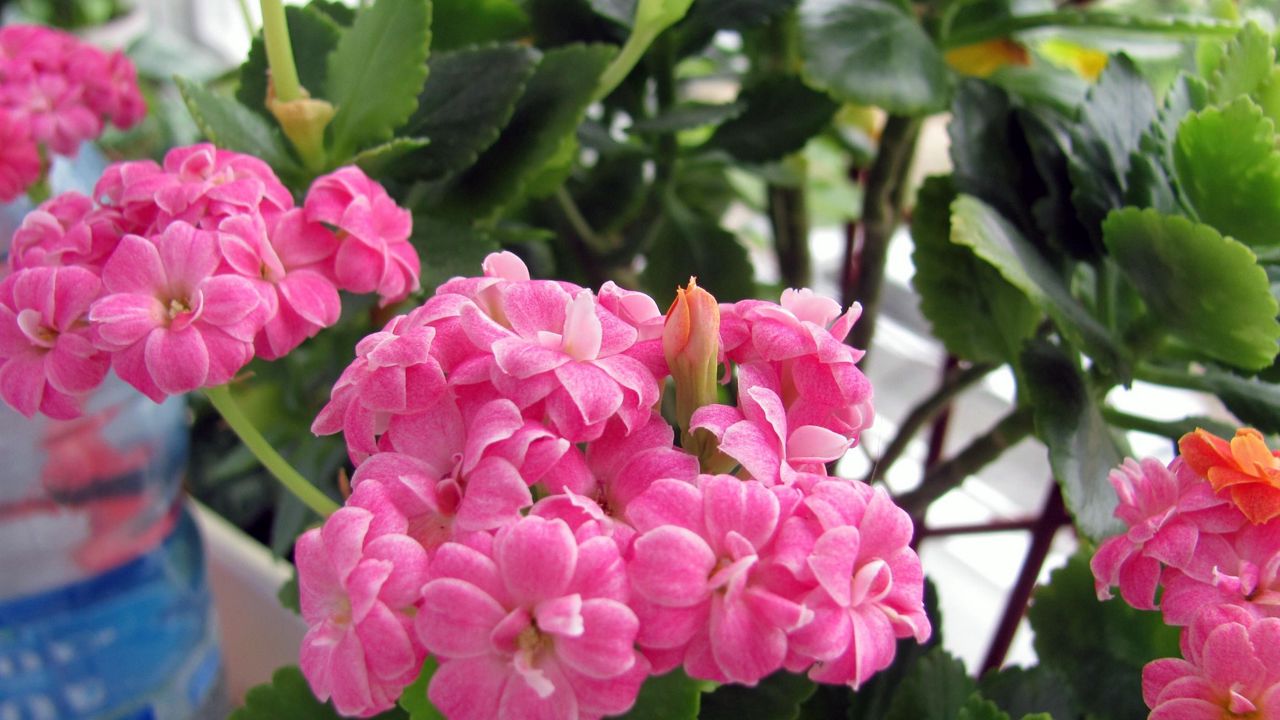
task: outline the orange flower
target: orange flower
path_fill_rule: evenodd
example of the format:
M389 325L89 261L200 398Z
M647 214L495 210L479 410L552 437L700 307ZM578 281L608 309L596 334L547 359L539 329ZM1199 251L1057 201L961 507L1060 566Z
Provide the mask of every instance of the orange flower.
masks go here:
M1226 492L1232 501L1253 524L1261 524L1280 516L1280 455L1268 449L1260 432L1251 428L1240 428L1230 442L1199 428L1179 439L1179 449L1184 461L1198 474L1206 478L1211 484L1215 492Z

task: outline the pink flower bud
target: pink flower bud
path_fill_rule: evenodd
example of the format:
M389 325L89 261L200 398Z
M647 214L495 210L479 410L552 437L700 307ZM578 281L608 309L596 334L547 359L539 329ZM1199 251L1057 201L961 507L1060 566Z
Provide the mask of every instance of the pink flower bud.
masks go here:
M683 432L683 447L702 457L702 440L692 437L689 420L697 408L716 402L717 397L717 372L720 350L720 323L719 306L714 296L696 285L696 278L691 278L687 288L677 288L677 297L667 313L662 338L663 349L670 370L676 384L677 402L677 420Z

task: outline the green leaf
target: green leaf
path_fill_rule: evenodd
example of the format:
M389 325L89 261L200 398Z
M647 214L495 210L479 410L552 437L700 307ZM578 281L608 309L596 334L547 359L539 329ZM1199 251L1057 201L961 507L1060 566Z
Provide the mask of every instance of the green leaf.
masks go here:
M938 49L919 23L902 5L886 0L803 0L799 10L805 70L808 78L840 100L881 107L892 113L914 115L943 110L947 105L951 76Z
M629 132L637 134L655 134L672 133L721 123L739 116L746 108L741 101L723 104L710 104L695 102L679 103L652 117L638 120L629 128Z
M1034 412L1037 434L1047 447L1053 473L1061 487L1064 500L1074 519L1077 528L1090 538L1099 539L1124 530L1112 516L1118 499L1108 480L1109 472L1122 462L1125 455L1118 447L1078 367L1063 350L1041 339L1028 344L1021 357L1021 366Z
M426 148L431 143L426 138L402 137L367 149L360 152L353 158L353 162L372 177L380 177L387 173L392 166L413 154Z
M894 659L889 667L875 674L850 697L851 706L847 714L848 720L884 720L897 692L908 676L915 672L922 659L941 646L943 639L943 623L939 611L938 595L936 585L926 576L924 591L924 605L933 632L924 644L917 643L912 637L899 639L896 644ZM816 695L822 694L821 687Z
M793 8L798 4L798 0L700 0L693 5L689 15L689 21L714 29L733 29L740 30L761 25Z
M1010 720L1010 716L999 708L995 703L984 699L979 693L973 693L961 708L957 716L957 720Z
M515 41L529 33L529 16L516 0L433 0L432 7L433 16L432 23L433 35L431 45L433 53L455 50L486 43Z
M1247 378L1209 366L1205 370L1202 379L1205 389L1217 395L1231 412L1241 421L1265 433L1280 434L1280 385L1256 378Z
M427 696L428 686L438 666L435 657L428 656L424 662L418 677L402 691L398 703L399 707L408 713L410 720L445 720L444 715L432 705Z
M694 0L637 0L633 23L636 32L651 32L656 34L684 18Z
M633 24L635 17L637 5L637 0L590 0L591 7L598 14L626 27L630 28Z
M776 161L803 148L809 139L828 125L838 106L829 97L808 87L796 77L783 75L765 78L744 89L739 98L739 103L745 103L746 109L741 115L720 125L706 144L705 148L723 150L742 162L760 164Z
M755 296L754 269L744 248L733 235L720 227L713 218L696 213L674 197L665 201L664 211L654 231L652 245L645 250L646 265L641 275L641 282L660 307L665 307L674 299L676 288L684 286L691 276L696 276L700 286L708 290L721 302L730 302Z
M354 8L339 0L311 0L306 7L313 9L325 15L341 26L348 27L354 23L356 12Z
M1139 146L1142 137L1156 118L1157 106L1153 92L1132 61L1126 55L1114 55L1081 108L1079 121L1071 126L1072 152L1068 171L1075 189L1072 196L1079 218L1097 246L1101 244L1100 224L1109 211L1124 206L1131 155Z
M273 675L271 683L255 686L246 692L244 705L231 713L230 720L344 720L330 704L319 702L314 696L300 670L295 665L278 669ZM404 720L407 716L398 707L373 717L373 720Z
M976 688L974 680L969 677L962 662L949 654L940 647L936 647L919 660L912 671L897 689L885 720L954 720Z
M1051 575L1049 583L1036 590L1028 615L1034 634L1034 647L1041 663L1057 672L1073 692L1081 710L1100 720L1129 720L1146 717L1149 711L1142 700L1141 675L1143 666L1155 658L1179 656L1178 629L1165 625L1159 613L1135 610L1118 597L1105 602L1097 601L1088 555L1082 551Z
M466 49L433 55L429 63L430 73L419 100L418 109L401 130L401 134L428 137L432 144L428 151L413 154L409 162L397 165L397 173L419 178L431 179L462 170L475 162L480 153L494 143L509 120L537 65L537 51L515 44Z
M699 711L703 682L691 679L681 669L677 669L660 676L651 676L645 680L635 703L631 710L624 715L618 716L618 720L694 720L699 717Z
M1265 273L1247 247L1203 224L1198 224L1181 217L1162 215L1155 211L1128 208L1111 213L1104 225L1105 244L1154 315L1203 354L1245 369L1257 370L1270 366L1276 356L1280 325L1276 320L1278 308Z
M473 276L478 274L485 256L500 249L498 243L487 233L462 223L449 222L422 215L415 215L410 240L422 259L421 286L430 293L441 283L456 276Z
M289 578L280 588L277 593L277 598L283 607L297 614L301 614L298 578L296 568L294 568Z
M930 177L919 190L911 229L914 248L912 258L915 269L912 285L920 297L920 310L930 322L934 335L940 339L951 354L975 362L998 362L1015 360L1024 340L1031 337L1042 315L1022 291L1007 282L994 267L975 256L971 248L951 243L950 210L956 193L949 177Z
M426 63L431 36L431 0L377 0L374 5L360 12L351 28L345 32L328 60L328 98L337 108L329 128L333 139L329 158L338 164L346 161L357 149L391 139L392 132L412 115L428 71Z
M1276 228L1280 226L1280 153L1276 149L1275 125L1249 98L1240 98L1224 108L1211 107L1186 118L1178 129L1174 154L1177 181L1201 220L1248 245L1261 246L1280 243Z
M1119 346L1109 333L1072 295L1065 281L1030 243L998 213L978 199L962 195L952 204L952 241L973 248L977 255L995 267L1011 284L1020 289L1037 305L1050 316L1073 344L1083 347L1095 361L1126 379L1130 373L1130 360L1125 349Z
M327 98L327 57L337 45L343 30L332 17L313 7L290 6L285 7L286 20L300 82L310 93L312 97ZM239 70L239 85L235 97L247 107L270 117L265 105L268 82L268 64L262 35L260 32L254 39L245 62Z
M813 694L816 688L815 683L804 676L782 671L778 671L762 680L754 687L726 683L702 698L702 708L697 717L701 720L793 720L798 717L801 704Z
M979 680L978 687L983 697L990 699L1013 717L1031 717L1035 712L1058 718L1068 719L1080 717L1071 694L1060 676L1047 666L1038 665L1028 668L1009 666L986 674Z
M452 182L442 211L452 216L471 218L487 216L518 197L529 180L540 173L544 165L555 158L565 138L571 136L591 101L597 80L614 55L615 47L606 45L569 45L550 50L544 55L517 104L514 114L499 139L485 151L475 163Z
M1242 96L1254 94L1271 76L1275 59L1275 53L1270 35L1255 23L1250 22L1225 47L1217 67L1208 80L1213 104L1227 104Z
M203 134L213 143L219 147L255 156L266 162L281 176L297 177L302 171L287 149L283 137L275 125L232 98L216 94L179 76L175 82L193 118Z

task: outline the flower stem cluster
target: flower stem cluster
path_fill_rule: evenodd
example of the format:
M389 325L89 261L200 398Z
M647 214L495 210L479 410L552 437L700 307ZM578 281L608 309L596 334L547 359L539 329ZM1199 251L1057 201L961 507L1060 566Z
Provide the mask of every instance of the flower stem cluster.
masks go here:
M107 121L124 130L138 123L145 114L145 104L137 83L135 66L120 52L106 53L64 32L39 26L9 25L0 28L0 202L12 201L41 179L47 154L74 155L81 142L99 137Z
M146 160L109 165L90 198L70 192L49 200L27 216L11 241L6 278L0 281L0 398L29 417L38 411L60 420L78 415L84 395L100 384L108 368L152 399L226 383L255 356L276 360L340 317L339 290L379 293L384 304L401 300L418 287L419 260L408 240L411 218L357 168L343 168L314 181L301 208L263 161L205 144L171 150L161 165Z
M775 671L807 672L816 681L857 686L893 660L896 638L928 639L920 561L909 545L913 525L882 489L827 475L825 463L840 456L870 421L870 386L855 365L859 353L840 342L857 316L805 291L784 293L782 304L753 301L723 306L692 286L665 318L650 297L606 284L597 293L569 283L534 279L516 255L501 253L486 258L483 276L448 280L426 303L364 339L312 428L319 434L342 432L356 467L347 506L299 541L298 564L303 615L309 624L301 664L314 692L346 714L369 717L390 707L430 654L439 665L427 688L430 701L448 718L598 718L628 711L646 678L681 667L693 678L753 685ZM676 445L677 431L656 410L665 380L704 382L682 422L701 431L735 474L705 473L692 449ZM716 405L715 372L720 363L739 376L737 405Z
M1143 694L1155 720L1207 720L1274 717L1280 710L1280 545L1280 456L1267 448L1259 432L1242 428L1230 442L1199 429L1179 441L1180 455L1167 468L1156 460L1128 461L1109 476L1121 501L1115 513L1129 528L1125 534L1105 540L1091 562L1100 599L1110 598L1110 587L1117 585L1124 600L1138 609L1154 609L1159 608L1167 624L1182 627L1182 659L1162 659L1148 664L1143 673Z

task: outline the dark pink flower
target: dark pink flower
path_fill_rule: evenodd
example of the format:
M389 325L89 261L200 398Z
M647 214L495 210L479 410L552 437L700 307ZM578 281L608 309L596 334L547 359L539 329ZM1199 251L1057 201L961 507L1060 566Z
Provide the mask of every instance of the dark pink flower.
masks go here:
M108 256L113 252L123 233L118 229L114 213L97 209L90 198L75 192L67 192L51 198L25 216L20 227L15 231L10 247L10 264L15 269L38 266L84 266L98 273Z
M37 144L32 137L29 123L22 117L0 107L0 202L9 202L23 194L29 186L38 180L41 173L42 165Z

